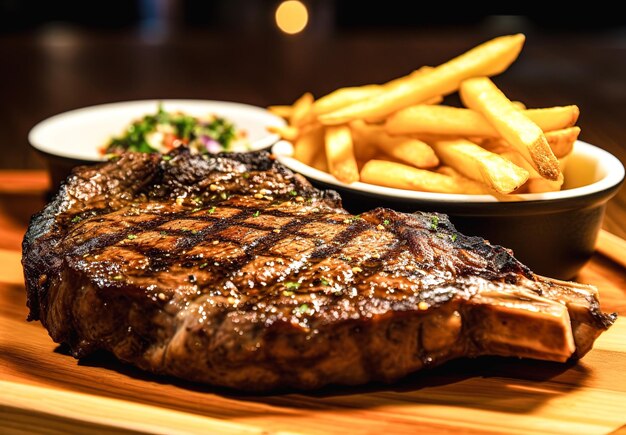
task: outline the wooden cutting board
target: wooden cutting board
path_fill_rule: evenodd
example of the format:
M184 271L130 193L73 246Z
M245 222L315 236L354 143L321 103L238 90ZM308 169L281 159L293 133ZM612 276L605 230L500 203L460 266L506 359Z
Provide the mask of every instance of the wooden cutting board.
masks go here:
M626 427L626 319L621 319L597 341L593 350L579 363L566 365L536 361L495 358L456 361L436 369L415 374L393 385L373 385L356 388L334 388L312 393L289 393L253 396L151 375L117 362L107 355L99 355L80 362L65 353L63 348L53 343L39 323L26 323L25 299L18 252L1 251L0 256L0 429L15 433L119 432L180 433L459 433L555 433L606 434ZM582 272L578 280L593 283L599 287L604 308L626 314L626 272L604 258L596 255Z

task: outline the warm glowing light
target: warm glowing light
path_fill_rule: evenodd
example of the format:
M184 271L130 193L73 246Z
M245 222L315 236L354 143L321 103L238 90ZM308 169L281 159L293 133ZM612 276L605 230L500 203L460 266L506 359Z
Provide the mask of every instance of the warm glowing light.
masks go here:
M275 17L276 23L280 30L288 34L295 34L301 32L306 26L308 22L308 12L305 6L302 2L295 0L288 0L281 3L276 10Z

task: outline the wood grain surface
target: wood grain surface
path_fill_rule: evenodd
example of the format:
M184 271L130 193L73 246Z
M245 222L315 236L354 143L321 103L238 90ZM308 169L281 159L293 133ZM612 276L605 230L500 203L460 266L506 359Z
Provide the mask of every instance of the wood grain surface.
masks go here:
M436 369L417 373L391 385L376 384L353 388L329 388L311 393L287 391L271 395L248 395L153 375L120 363L107 354L99 354L77 362L63 347L53 343L39 322L25 322L27 313L18 247L28 218L43 202L36 174L26 174L27 183L13 185L13 193L3 192L0 172L0 429L2 433L295 433L563 433L602 434L618 431L626 424L626 319L621 319L597 341L593 350L575 365L500 358L486 358L454 361ZM578 281L595 284L599 289L603 309L626 315L626 269L604 256L595 255L578 277ZM19 187L30 184L33 188L18 195Z
M470 433L564 433L599 434L611 432L626 424L626 322L622 318L598 340L593 350L579 363L566 365L536 361L495 358L456 361L436 369L415 374L393 385L373 385L355 388L329 388L313 393L284 392L276 395L252 396L152 375L118 362L104 353L77 362L63 347L53 343L39 322L27 323L23 284L15 279L20 267L19 254L4 252L0 269L0 286L0 426L18 432L60 433L69 430L112 432L118 430L155 433L339 433L413 433L418 430L433 434L459 431ZM626 314L626 274L603 257L595 257L580 275L580 280L598 285L604 308Z

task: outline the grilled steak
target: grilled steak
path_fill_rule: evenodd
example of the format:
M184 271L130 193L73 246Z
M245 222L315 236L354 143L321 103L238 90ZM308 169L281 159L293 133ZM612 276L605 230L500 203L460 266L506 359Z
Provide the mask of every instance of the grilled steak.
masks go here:
M482 239L458 234L445 215L424 213L404 214L381 208L355 217L342 209L337 193L317 190L264 153L202 157L180 149L167 156L127 153L115 162L76 169L47 208L33 218L23 244L23 258L31 320L41 320L54 341L67 343L77 359L101 348L111 352L119 359L156 373L245 390L266 390L282 387L309 389L329 384L360 384L373 380L392 381L414 371L461 356L500 355L563 361L585 355L598 335L612 324L614 316L601 313L594 287L537 277L502 247L490 245Z

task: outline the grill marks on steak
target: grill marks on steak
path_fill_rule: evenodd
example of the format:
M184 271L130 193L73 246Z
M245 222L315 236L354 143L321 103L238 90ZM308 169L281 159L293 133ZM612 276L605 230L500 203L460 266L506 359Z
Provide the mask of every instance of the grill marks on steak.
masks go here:
M196 296L227 296L233 308L247 310L252 308L270 318L275 316L292 317L306 325L309 317L299 316L311 311L321 315L331 305L329 300L311 301L311 294L321 298L339 298L350 292L372 298L392 297L398 299L408 296L411 307L422 301L414 290L453 281L454 275L439 268L442 276L426 285L422 277L434 258L417 258L408 243L396 239L392 231L366 221L369 215L357 218L322 204L294 200L274 201L236 196L209 207L197 207L191 211L183 205L149 204L126 208L102 218L94 217L77 224L63 241L67 262L72 269L85 273L102 286L127 291L142 298L147 294L153 301L166 302L174 298L179 303L192 301ZM369 316L368 305L359 305L360 316ZM97 244L93 245L93 234L102 234ZM394 275L398 275L394 289L389 288ZM116 232L110 229L119 227L120 220L125 223Z
M524 356L561 361L587 353L597 335L611 324L614 318L601 313L593 287L558 282L536 276L501 247L489 245L482 239L458 234L445 215L418 213L411 215L380 209L357 216L348 215L333 192L320 192L264 154L232 155L206 159L179 149L163 160L154 155L126 154L118 162L77 170L54 201L39 215L34 217L24 242L24 266L32 319L41 319L55 341L68 343L77 357L102 348L147 370L235 388L263 390L279 387L315 388L330 383L356 384L375 379L392 380L418 369L461 356L488 354Z

